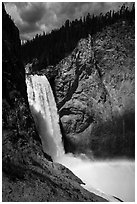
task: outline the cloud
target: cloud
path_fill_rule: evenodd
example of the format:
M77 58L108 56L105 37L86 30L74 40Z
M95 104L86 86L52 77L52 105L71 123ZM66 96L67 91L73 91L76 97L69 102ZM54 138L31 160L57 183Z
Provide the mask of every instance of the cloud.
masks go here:
M36 22L40 21L44 15L45 11L45 6L43 6L43 3L28 3L26 6L21 9L20 10L20 16L22 20L30 24L32 23L33 24Z
M31 39L36 33L40 33L44 31L48 33L49 32L53 29L55 28L59 28L67 19L72 20L73 20L80 17L86 15L89 11L89 13L94 14L104 13L110 10L118 10L119 8L123 3L124 2L17 2L13 3L9 2L5 4L7 12L11 15L11 16L18 28L19 28L21 37L23 39ZM126 3L129 4L131 3Z
M26 33L27 34L34 32L35 32L40 29L40 26L36 23L32 23L30 27L30 24L26 23L22 23L24 24L19 25L19 29L21 33L22 34Z

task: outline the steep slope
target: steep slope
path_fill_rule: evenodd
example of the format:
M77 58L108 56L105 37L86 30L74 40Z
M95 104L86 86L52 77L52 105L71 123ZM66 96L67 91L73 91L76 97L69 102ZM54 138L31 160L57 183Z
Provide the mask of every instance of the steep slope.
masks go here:
M72 54L67 57L63 60L55 67L53 72L57 73L54 80L56 89L55 92L56 99L62 124L62 130L64 133L64 140L66 151L75 152L75 153L82 152L91 155L91 150L95 156L100 157L112 157L123 156L134 157L134 151L135 149L134 144L135 138L134 133L135 123L135 109L134 105L135 97L134 92L135 84L135 77L134 73L135 63L135 52L134 48L135 42L135 28L134 24L127 21L123 21L121 20L93 36L92 39L90 35L87 39L82 39L72 53Z
M52 162L50 157L43 152L41 143L32 117L28 106L25 79L25 73L23 65L21 61L20 52L20 48L19 31L5 11L4 5L2 5L2 29L3 33L2 40L3 49L2 56L3 68L2 72L3 88L2 100L3 122L2 120L3 128L3 134L2 139L3 145L2 160L3 180L2 187L3 193L2 191L3 202L26 202L33 201L37 202L46 201L104 201L106 200L89 192L81 187L82 181L78 178L69 170L61 165Z

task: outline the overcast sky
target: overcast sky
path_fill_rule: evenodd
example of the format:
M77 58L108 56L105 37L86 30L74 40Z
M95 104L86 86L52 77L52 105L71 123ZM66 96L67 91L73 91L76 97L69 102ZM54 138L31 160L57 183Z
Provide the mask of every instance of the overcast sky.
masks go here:
M47 33L51 31L52 29L60 27L67 19L74 20L72 19L78 18L85 15L89 12L92 14L97 14L101 12L103 13L113 9L116 10L124 3L122 2L13 2L15 3L7 2L9 3L5 3L6 10L8 14L10 14L15 23L19 29L20 33L20 36L22 40L32 39L37 33L41 33L44 31Z

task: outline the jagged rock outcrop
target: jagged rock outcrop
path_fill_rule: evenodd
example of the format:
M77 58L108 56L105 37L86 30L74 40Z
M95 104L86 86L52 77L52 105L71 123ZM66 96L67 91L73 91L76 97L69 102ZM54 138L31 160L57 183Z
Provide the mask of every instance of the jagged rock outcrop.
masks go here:
M2 18L2 28L3 34L2 39L3 51L2 55L3 65L2 75L3 79L2 112L3 110L3 133L2 140L3 144L2 153L2 171L3 169L2 198L3 202L27 202L34 201L32 202L61 201L104 201L106 200L89 192L81 187L82 181L78 178L69 170L63 166L52 162L51 158L43 152L41 142L37 133L34 122L29 109L27 98L25 79L25 73L20 54L20 48L19 31L6 12L3 3Z
M135 117L134 119L135 109L134 105L135 97L134 93L135 83L135 77L134 73L135 63L135 54L134 50L135 38L134 24L127 22L120 21L96 34L92 39L90 35L87 39L82 39L72 53L58 64L54 69L59 72L55 78L55 88L56 86L55 94L64 133L64 143L66 143L66 151L90 153L91 149L95 156L103 157L124 156L134 157L134 127Z

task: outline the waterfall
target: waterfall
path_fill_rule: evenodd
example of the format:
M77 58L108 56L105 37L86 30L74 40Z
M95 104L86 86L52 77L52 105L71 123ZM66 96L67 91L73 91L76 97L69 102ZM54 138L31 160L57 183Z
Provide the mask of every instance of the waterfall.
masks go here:
M34 118L40 137L42 142L43 150L46 153L51 156L53 160L54 160L59 157L60 157L64 154L64 150L62 142L62 137L59 124L59 116L57 112L57 109L56 104L52 90L46 76L42 75L41 76L37 75L27 75L26 78L27 89L29 105L30 105L30 109Z
M28 96L29 105L37 127L37 129L41 138L43 149L46 153L50 155L54 161L62 164L68 168L76 175L81 178L86 185L81 185L86 189L110 201L118 201L113 195L125 201L130 202L135 200L135 166L134 162L130 161L122 161L122 159L118 161L92 161L87 158L83 159L83 157L76 157L72 154L65 154L62 142L62 138L59 125L59 117L57 113L57 109L52 90L49 83L47 79L44 75L40 76L36 75L27 75L26 80Z

